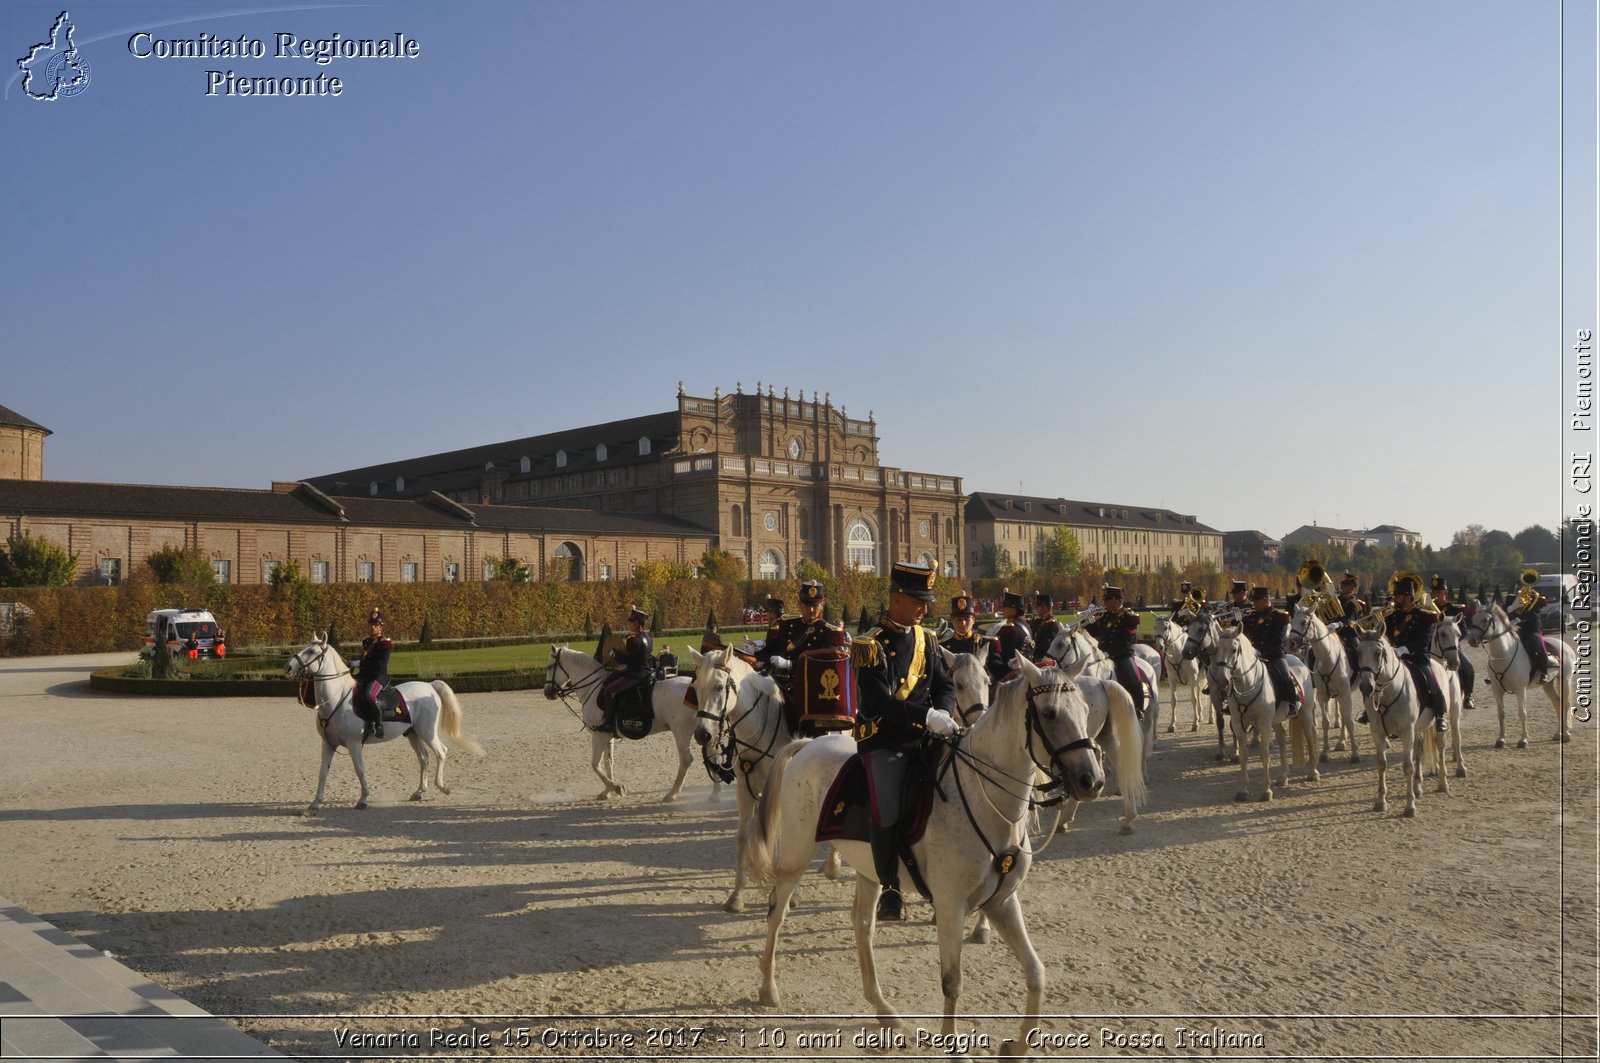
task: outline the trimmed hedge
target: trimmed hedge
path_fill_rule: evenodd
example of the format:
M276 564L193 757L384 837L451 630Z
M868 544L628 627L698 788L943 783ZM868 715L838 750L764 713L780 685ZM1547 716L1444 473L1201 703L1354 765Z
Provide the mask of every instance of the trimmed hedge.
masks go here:
M173 697L221 698L234 697L297 697L299 681L279 678L245 679L149 679L125 676L123 666L94 671L90 676L90 688L108 693ZM458 694L479 693L540 688L544 682L544 669L463 673L457 675L420 677L414 675L396 674L390 677L396 683L442 679Z

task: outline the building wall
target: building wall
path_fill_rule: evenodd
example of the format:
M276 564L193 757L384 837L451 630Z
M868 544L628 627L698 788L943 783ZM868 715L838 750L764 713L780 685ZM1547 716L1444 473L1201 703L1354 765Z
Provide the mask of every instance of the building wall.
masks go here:
M0 427L0 479L18 479L38 481L43 479L43 451L46 432L36 429L9 425Z
M1031 511L1018 511L1013 519L978 520L967 525L966 565L975 570L986 547L1004 547L1017 567L1037 567L1039 555L1060 526L1070 529L1078 540L1082 560L1097 562L1102 568L1129 571L1157 571L1169 562L1176 571L1192 564L1222 565L1222 535L1214 531L1185 531L1179 523L1158 530L1142 527L1108 527L1040 522Z

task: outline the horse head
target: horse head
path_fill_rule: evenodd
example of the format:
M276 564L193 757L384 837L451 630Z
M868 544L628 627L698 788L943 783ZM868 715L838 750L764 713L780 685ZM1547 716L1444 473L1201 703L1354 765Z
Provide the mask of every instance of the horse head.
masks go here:
M1459 671L1461 664L1460 640L1461 636L1460 630L1454 618L1445 615L1433 626L1432 649L1434 656L1443 661L1450 671Z
M1285 641L1285 647L1289 652L1297 654L1307 641L1313 630L1312 622L1315 618L1315 608L1300 602L1295 605L1293 617Z
M1218 628L1214 615L1207 613L1194 616L1187 626L1187 635L1182 654L1182 660L1192 660L1209 649L1214 649L1218 640Z
M293 679L312 680L319 678L334 678L338 674L345 671L342 660L335 649L326 641L325 632L314 632L313 641L296 653L286 662L283 674L285 678ZM327 675L322 674L324 661L331 656L335 665Z
M987 708L991 678L986 666L991 645L985 640L975 653L955 654L941 647L939 651L946 664L955 687L955 701L960 720L965 725L969 725Z
M1057 662L1058 666L1072 675L1077 675L1090 663L1097 648L1087 634L1077 625L1065 625L1055 637L1047 651L1047 655Z
M1399 662L1381 631L1361 630L1359 634L1356 647L1355 675L1363 698L1372 698L1379 677L1386 684L1395 678L1388 662L1393 659L1393 670L1399 670Z
M1510 631L1510 620L1498 603L1492 602L1480 605L1473 614L1467 630L1466 636L1469 646L1478 647L1486 638L1497 637L1500 632L1491 632L1497 621L1503 622L1506 630Z
M562 655L565 647L552 646L546 669L544 685L542 691L547 700L556 700L563 695L562 687L570 687L572 677L567 673Z
M1098 748L1089 732L1087 703L1073 677L1060 667L1040 668L1018 653L1012 663L1020 673L1020 679L1004 685L1026 699L1027 751L1035 766L1079 800L1091 800L1103 791L1106 781Z
M725 724L730 699L737 701L737 682L731 672L730 661L736 660L731 648L725 647L702 655L691 647L690 652L694 667L691 685L697 704L697 721L693 736L696 743L704 747Z

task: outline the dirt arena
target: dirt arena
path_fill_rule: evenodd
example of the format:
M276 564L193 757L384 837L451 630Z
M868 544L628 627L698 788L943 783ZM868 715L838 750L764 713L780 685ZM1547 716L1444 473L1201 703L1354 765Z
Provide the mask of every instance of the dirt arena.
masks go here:
M467 729L488 755L451 757L452 794L410 804L416 761L403 743L368 751L375 806L359 812L349 758L337 758L325 811L307 818L319 757L312 713L287 700L126 699L90 692L82 659L0 661L0 720L6 740L0 819L0 893L292 1057L457 1056L739 1056L820 1059L877 1056L880 1030L865 1010L847 914L853 877L807 879L780 952L781 1016L755 1006L764 914L725 915L735 802L709 803L710 783L697 761L683 801L662 804L676 761L666 737L622 744L616 761L630 796L600 804L586 739L567 710L534 692L464 696ZM1396 780L1388 813L1374 813L1375 767L1336 758L1313 785L1296 780L1270 804L1235 804L1239 768L1215 763L1213 733L1163 735L1151 769L1152 800L1130 838L1116 834L1118 803L1090 805L1042 857L1024 887L1024 911L1050 980L1037 1057L1586 1057L1596 1055L1596 726L1576 722L1571 744L1554 744L1555 716L1543 695L1531 703L1530 748L1494 750L1494 703L1481 691L1464 727L1469 774L1440 796L1429 779L1415 820L1403 819ZM931 1044L941 1004L934 932L920 903L907 923L879 928L880 979L907 1021L889 1055L993 1054L1015 1031L1022 976L1002 944L967 947L961 1046Z

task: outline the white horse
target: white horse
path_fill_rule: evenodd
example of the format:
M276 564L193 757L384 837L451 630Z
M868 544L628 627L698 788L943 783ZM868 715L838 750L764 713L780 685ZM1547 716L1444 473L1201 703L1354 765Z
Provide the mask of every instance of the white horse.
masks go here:
M1216 660L1226 675L1235 747L1242 773L1241 789L1234 795L1237 801L1249 800L1250 788L1246 743L1247 731L1253 730L1260 740L1258 748L1264 783L1261 801L1270 801L1273 797L1267 733L1270 726L1277 740L1281 773L1280 787L1288 787L1290 752L1284 726L1285 722L1298 729L1306 744L1308 781L1319 780L1316 724L1307 705L1292 717L1278 708L1267 666L1258 656L1253 646L1237 626L1220 631ZM1304 690L1309 684L1309 672L1295 656L1285 656L1290 674Z
M1064 627L1054 640L1048 652L1061 668L1074 677L1081 675L1104 679L1115 679L1114 663L1101 650L1095 640L1076 623ZM1161 702L1159 683L1159 655L1155 666L1145 656L1155 651L1141 645L1137 647L1133 664L1146 689L1146 703L1142 724L1144 756L1147 760L1154 752Z
M1336 702L1337 728L1335 751L1344 751L1346 736L1350 744L1350 764L1360 763L1355 720L1354 701L1358 694L1354 680L1354 662L1348 660L1342 639L1317 615L1315 606L1297 602L1285 645L1288 650L1298 655L1303 648L1310 647L1307 663L1311 674L1311 688L1306 692L1315 698L1316 716L1322 727L1322 762L1329 761L1330 702Z
M1459 671L1462 658L1460 650L1461 629L1455 619L1444 616L1433 627L1430 646L1431 656L1448 668L1450 680L1456 688L1456 700L1449 703L1453 706L1447 722L1451 739L1454 773L1457 778L1465 778L1468 774L1462 754L1461 725L1465 701L1465 694L1461 687Z
M1192 714L1191 732L1196 732L1206 720L1201 698L1203 673L1197 662L1191 658L1184 658L1182 653L1187 637L1186 628L1170 619L1161 619L1156 626L1156 634L1166 666L1166 673L1171 688L1172 714L1167 731L1175 732L1178 718L1178 690L1187 691Z
M1237 763L1239 758L1231 753L1226 742L1225 733L1230 714L1227 702L1228 681L1226 673L1217 660L1216 653L1220 640L1220 626L1215 612L1207 611L1194 616L1187 625L1187 635L1181 656L1186 661L1196 661L1204 674L1216 724L1218 748L1214 759L1218 761L1233 759Z
M599 730L604 716L599 705L599 694L604 685L618 676L585 652L555 645L551 650L543 692L548 700L578 699L578 717L591 734L592 768L605 787L595 800L604 800L612 795L625 796L626 788L613 777L613 751L617 739L615 733ZM689 677L676 676L654 682L651 701L654 717L649 735L670 731L678 750L679 768L674 782L662 799L670 802L679 798L692 758L690 746L696 724L695 710L684 702L690 683ZM720 783L713 782L712 801L720 797Z
M1078 675L1075 681L1087 704L1089 733L1095 737L1102 751L1102 761L1107 771L1106 794L1120 794L1124 803L1119 834L1126 835L1133 833L1133 822L1147 798L1145 750L1142 733L1131 696L1117 680ZM1077 798L1068 795L1064 801L1059 830L1064 833L1070 828L1080 804Z
M1008 1054L1024 1054L1026 1033L1039 1024L1046 972L1027 935L1019 894L1032 859L1026 827L1036 770L1083 800L1099 794L1106 780L1088 728L1086 705L1071 677L1057 668L1040 669L1019 655L1012 660L1021 675L1001 685L992 705L951 746L952 763L941 779L942 800L935 800L922 838L911 848L932 895L937 925L944 1006L943 1036L953 1036L962 984L962 934L967 913L985 911L1023 967L1027 990L1018 1039L1002 1046ZM776 1008L780 1002L775 973L775 955L789 897L817 850L816 827L829 787L856 749L848 738L827 737L791 746L781 755L756 817L751 820L744 849L753 881L773 884L759 998L762 1005ZM881 1022L898 1026L901 1021L879 988L873 946L878 889L869 843L843 840L836 843L858 874L852 915L864 993Z
M1373 705L1369 717L1378 768L1378 792L1373 811L1387 810L1386 739L1397 741L1405 773L1406 797L1405 817L1414 817L1421 792L1421 769L1425 741L1434 761L1439 781L1438 792L1448 793L1442 743L1434 738L1436 712L1421 705L1421 695L1409 670L1382 633L1362 632L1357 648L1357 676L1362 688L1369 688ZM1430 658L1429 664L1445 698L1447 715L1459 715L1461 697L1458 677Z
M1472 618L1467 634L1469 645L1484 647L1488 658L1489 681L1494 694L1499 721L1499 732L1494 748L1503 748L1505 744L1505 694L1515 694L1520 731L1517 749L1527 748L1528 742L1528 720L1525 697L1531 682L1532 663L1517 634L1514 623L1498 603L1492 602L1479 607ZM1561 639L1546 639L1559 654L1559 670L1551 682L1543 685L1544 692L1556 709L1559 725L1554 741L1570 742L1570 715L1567 704L1575 666L1573 650Z
M757 800L766 787L777 753L795 739L786 722L781 691L771 678L761 675L729 646L702 655L690 647L693 669L690 681L698 703L693 740L703 748L708 768L721 773L712 775L714 786L726 780L735 787L738 806L738 829L735 836L735 882L722 908L731 914L744 911L743 892L746 880L742 849L744 829L755 810ZM821 870L828 879L836 878L841 863L836 853L830 850ZM711 750L726 751L727 761L718 764L711 760Z
M483 756L483 748L460 731L462 710L451 688L442 681L401 683L396 687L408 707L411 723L389 722L382 737L363 738L366 724L354 711L353 698L356 684L349 667L322 633L315 633L313 641L289 659L284 668L284 677L309 681L314 685L318 728L324 743L317 792L307 812L315 813L322 805L333 754L341 747L349 752L362 790L355 808L367 809L370 792L364 768L364 742L386 742L405 735L419 760L419 786L410 799L419 802L427 791L429 758L433 757L434 782L441 794L450 792L445 782L446 745L440 736L441 732L464 751Z

